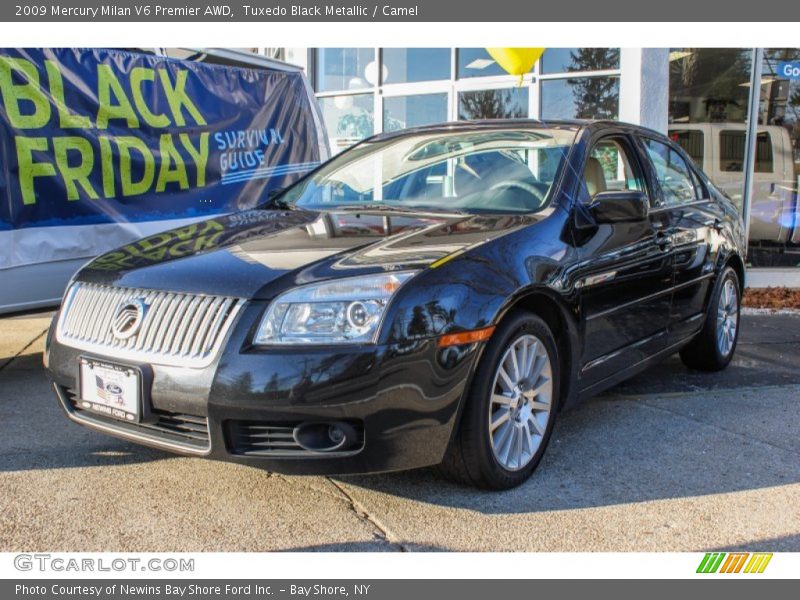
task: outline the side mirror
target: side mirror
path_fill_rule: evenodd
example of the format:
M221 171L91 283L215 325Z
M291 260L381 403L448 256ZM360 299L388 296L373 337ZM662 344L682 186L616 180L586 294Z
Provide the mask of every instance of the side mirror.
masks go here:
M595 195L589 209L597 223L637 222L647 218L649 211L649 202L647 197L642 191L631 190L615 191L611 190L599 193Z

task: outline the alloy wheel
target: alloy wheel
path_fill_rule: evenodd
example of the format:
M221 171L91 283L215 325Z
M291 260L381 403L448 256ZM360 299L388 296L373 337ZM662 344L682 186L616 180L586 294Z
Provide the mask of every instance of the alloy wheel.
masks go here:
M517 338L508 348L500 361L495 374L489 406L489 431L492 449L496 459L504 468L514 471L522 469L532 460L543 440L551 414L553 385L551 361L545 346L535 335L526 334Z
M717 342L719 351L722 356L727 356L732 350L736 337L738 326L739 311L738 308L738 295L734 283L731 279L727 279L722 288L717 309Z

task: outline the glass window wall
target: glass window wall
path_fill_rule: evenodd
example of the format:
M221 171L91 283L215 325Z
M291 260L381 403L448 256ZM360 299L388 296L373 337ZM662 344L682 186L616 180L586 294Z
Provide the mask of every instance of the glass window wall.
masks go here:
M447 93L438 94L424 94L389 97L385 97L383 101L383 131L393 131L405 128L433 124L447 121Z
M747 166L747 137L753 49L703 49L681 48L670 51L670 78L669 129L672 139L680 143L691 157L723 191L727 193L741 210L745 191L745 170ZM748 262L751 267L800 267L800 215L798 200L798 181L800 167L800 49L765 49L762 64L750 203Z
M616 48L549 48L521 85L518 77L507 74L484 48L321 48L315 50L312 62L312 78L325 115L333 152L337 152L373 133L460 119L529 118L562 119L581 118L617 118L619 111L619 78L620 50Z

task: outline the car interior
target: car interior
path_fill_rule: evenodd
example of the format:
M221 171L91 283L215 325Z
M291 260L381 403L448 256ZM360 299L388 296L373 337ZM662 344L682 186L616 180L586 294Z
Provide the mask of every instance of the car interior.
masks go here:
M597 194L608 191L642 190L641 182L636 176L629 162L626 152L617 140L609 139L602 141L593 147L584 169L583 178L585 188L587 193L584 197L588 202L592 202Z
M453 158L449 158L413 172L384 186L383 195L384 199L403 198L403 204L408 206L429 205L431 199L446 200L445 206L454 210L465 209L489 212L534 212L544 206L561 157L561 151L555 157L544 151L538 151L535 159L528 155L530 151L514 149L476 152Z

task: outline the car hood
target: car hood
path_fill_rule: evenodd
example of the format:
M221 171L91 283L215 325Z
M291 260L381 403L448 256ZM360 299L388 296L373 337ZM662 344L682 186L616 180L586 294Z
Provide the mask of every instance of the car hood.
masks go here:
M465 216L370 212L366 213L252 210L213 218L147 237L100 256L86 266L77 276L77 280L115 286L254 298L270 298L281 288L330 278L392 270L422 268L447 256L481 244L507 232L538 220L542 216ZM283 286L272 284L283 277Z

